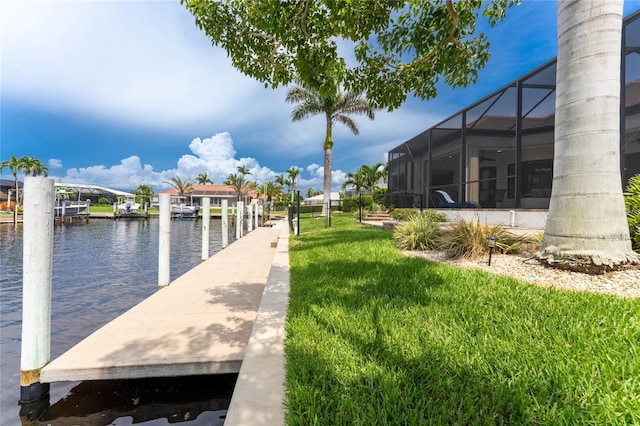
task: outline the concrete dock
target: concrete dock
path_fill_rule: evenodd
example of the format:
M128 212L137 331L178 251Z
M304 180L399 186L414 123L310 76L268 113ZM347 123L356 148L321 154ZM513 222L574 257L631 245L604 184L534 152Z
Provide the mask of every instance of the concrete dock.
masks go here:
M41 382L119 379L233 373L239 373L276 252L276 243L283 229L262 227L257 228L128 311L96 331L65 353L45 366L41 374Z

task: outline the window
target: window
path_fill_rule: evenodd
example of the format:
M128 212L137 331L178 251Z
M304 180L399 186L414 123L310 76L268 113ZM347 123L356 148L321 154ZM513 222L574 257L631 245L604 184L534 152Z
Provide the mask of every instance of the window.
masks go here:
M522 162L522 198L549 198L551 195L551 191L553 172L553 159L547 159L545 160L538 160Z

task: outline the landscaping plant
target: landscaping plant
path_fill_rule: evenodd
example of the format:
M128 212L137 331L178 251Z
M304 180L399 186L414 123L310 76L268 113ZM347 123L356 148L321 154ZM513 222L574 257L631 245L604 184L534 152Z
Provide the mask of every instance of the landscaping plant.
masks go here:
M432 220L428 215L416 214L409 217L409 219L396 227L393 233L393 238L397 247L407 250L430 250L434 249L438 246L439 240L442 234L440 223Z
M479 219L471 219L469 220L460 220L452 224L443 236L440 248L444 250L449 257L460 258L480 258L486 256L488 249L488 237L494 237L497 239L495 248L496 252L505 254L516 253L522 248L524 244L532 242L535 237L519 236L510 233L504 225L498 224L491 225L480 223Z
M627 185L625 193L625 202L632 244L635 251L640 252L640 173L631 177Z

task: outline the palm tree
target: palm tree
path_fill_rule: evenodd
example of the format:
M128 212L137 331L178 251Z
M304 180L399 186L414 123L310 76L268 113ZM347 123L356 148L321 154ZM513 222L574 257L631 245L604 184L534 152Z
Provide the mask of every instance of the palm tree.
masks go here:
M206 172L204 173L200 173L196 178L196 182L199 184L205 185L208 183L213 184L214 182L209 178L207 173Z
M620 60L623 0L586 0L558 1L558 45L553 185L543 244L539 256L551 265L591 272L606 271L626 264L639 262L637 254L632 251L623 196L621 191L619 122L620 104Z
M48 168L40 160L33 157L27 157L25 156L21 158L22 164L23 162L22 168L26 175L30 174L34 177L37 176L42 175L46 177L48 176Z
M237 197L239 202L249 189L253 189L256 187L256 183L248 180L245 175L239 172L240 173L230 174L224 182L224 184L233 187Z
M273 181L269 181L264 183L261 187L261 191L262 195L266 196L268 202L271 202L274 197L278 198L277 197L282 194L282 187L274 182Z
M308 187L307 191L306 192L306 197L309 198L313 197L322 193L323 192L315 190L311 187Z
M186 192L188 192L191 188L193 183L188 179L183 180L178 176L176 176L165 182L177 190L179 196L184 196Z
M359 168L358 173L362 175L364 187L372 195L379 181L383 179L386 175L386 171L383 163L377 163L371 166L363 165Z
M289 178L288 180L289 186L291 190L291 201L292 205L294 203L295 183L298 176L300 176L300 168L296 167L297 166L293 166L286 170L286 172Z
M275 182L281 189L281 193L283 199L284 197L284 188L285 186L289 187L289 182L284 173L275 177Z
M349 116L353 114L364 115L373 121L375 117L374 110L362 93L349 91L344 93L339 90L332 96L325 96L312 89L297 84L288 91L286 101L292 103L297 103L292 113L292 121L299 121L313 115L324 114L326 119L326 131L323 145L324 151L324 186L323 215L327 215L330 198L331 190L332 150L334 143L332 136L333 123L339 122L347 126L355 135L360 134L357 125Z
M359 170L355 173L351 172L346 174L346 177L342 184L342 190L346 189L347 187L351 187L358 193L366 187L365 182L365 177Z
M19 200L18 181L17 175L20 170L23 170L25 162L24 161L25 157L18 158L14 156L10 156L9 160L5 160L0 163L0 171L7 167L10 170L14 178L15 197L15 202L13 212L13 220L14 226L17 226L17 213L19 204Z
M251 175L251 173L247 168L245 165L240 165L242 166L237 166L237 171L244 176L249 175Z
M150 202L153 197L153 190L150 186L142 184L135 188L137 189L131 192L136 195L136 201L142 203L146 200Z

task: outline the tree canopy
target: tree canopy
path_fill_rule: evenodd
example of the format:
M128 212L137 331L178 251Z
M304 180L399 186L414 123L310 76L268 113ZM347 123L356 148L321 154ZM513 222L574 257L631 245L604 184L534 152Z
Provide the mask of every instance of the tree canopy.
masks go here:
M415 0L411 1L377 0L336 1L332 0L262 0L180 0L195 17L196 25L205 32L214 45L224 48L236 69L271 87L286 85L298 79L321 93L332 94L341 83L349 90L367 92L367 96L376 107L398 108L410 92L425 100L436 96L436 84L441 77L450 86L465 86L475 82L481 69L488 60L489 43L485 35L476 31L477 21L483 15L492 26L505 17L506 9L520 0L471 0L456 2L452 0Z

